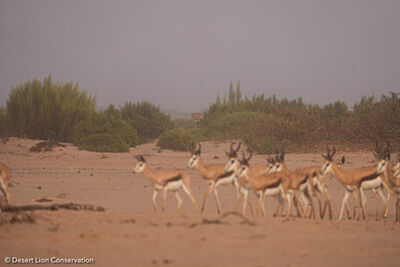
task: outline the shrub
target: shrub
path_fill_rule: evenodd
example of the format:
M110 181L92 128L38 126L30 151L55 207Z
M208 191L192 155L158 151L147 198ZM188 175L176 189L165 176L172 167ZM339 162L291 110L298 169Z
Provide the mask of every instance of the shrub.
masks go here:
M125 103L121 110L122 114L122 118L130 124L137 132L139 136L139 142L142 143L158 138L164 131L172 129L174 125L169 115L165 114L160 111L160 108L148 102L133 103L129 102L130 103Z
M71 82L61 84L53 82L50 75L42 81L36 79L30 80L13 88L10 93L7 102L7 109L9 116L9 128L15 136L32 138L37 139L49 139L68 142L72 140L72 132L75 125L81 121L87 120L95 110L95 98L89 95L84 91L79 90L78 85Z
M103 152L124 152L128 149L124 146L131 147L135 147L139 141L138 133L128 123L123 120L119 110L115 109L111 104L107 110L93 114L90 120L86 122L81 122L75 127L73 139L75 145L76 145L81 149L91 148L88 150ZM104 145L97 141L102 140L98 137L100 134L109 144ZM119 142L109 137L105 137L102 135L117 137L123 141L123 145ZM111 147L114 145L116 146L115 148ZM87 137L92 136L91 139Z
M88 136L82 138L77 148L91 151L102 152L129 152L129 146L122 139L119 135L102 133L104 134L91 134Z
M180 151L189 151L195 148L195 139L193 135L186 131L179 129L174 129L165 132L161 135L158 141L157 146L158 146L162 149L170 149Z
M6 138L8 134L7 131L8 126L7 111L5 108L0 108L0 137L2 138Z
M275 153L275 152L284 150L289 144L289 141L285 139L280 141L277 141L275 137L271 136L266 136L265 138L261 138L257 139L254 133L250 132L250 133L244 136L243 138L243 142L248 146L248 150L252 152L256 152L259 154L270 154Z
M194 127L194 123L192 119L180 118L178 118L173 121L175 126L178 128L185 129L190 129Z
M206 125L200 125L200 127L205 127L209 130L203 132L213 139L239 138L248 133L250 129L255 130L265 128L265 123L268 118L267 114L260 112L244 111L236 112L221 114L212 118L209 118Z

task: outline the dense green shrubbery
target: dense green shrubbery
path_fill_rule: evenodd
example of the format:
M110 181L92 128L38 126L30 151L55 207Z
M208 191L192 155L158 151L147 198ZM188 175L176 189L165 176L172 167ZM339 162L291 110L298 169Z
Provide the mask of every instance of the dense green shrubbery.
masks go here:
M161 112L159 107L147 102L133 103L129 102L121 107L122 117L125 120L129 122L132 127L136 130L139 136L139 142L142 143L158 138L162 133L173 128L174 125L169 115L165 114Z
M274 96L267 98L263 95L255 96L251 99L242 97L240 90L233 91L231 84L228 100L225 96L223 102L218 95L217 100L204 114L204 119L200 122L198 131L203 132L208 140L219 139L240 138L247 142L250 148L261 153L270 153L276 147L288 145L293 148L313 148L328 143L341 144L368 145L377 141L388 141L395 145L400 143L400 100L395 95L389 96L383 96L379 99L372 97L364 97L350 110L344 102L338 101L324 106L305 104L301 98L291 100L285 99L279 100Z
M147 102L135 103L127 103L121 108L115 108L112 104L104 111L96 111L96 99L78 88L78 84L68 83L62 84L53 82L50 76L41 81L37 79L30 80L12 89L7 100L7 109L0 109L1 136L7 135L37 139L67 142L72 142L82 149L88 149L98 151L126 151L128 147L133 147L139 144L159 137L165 131L175 127L169 116L161 112L159 108ZM100 141L108 142L104 146Z
M129 152L129 147L119 135L113 134L101 133L103 134L91 134L80 139L80 144L77 145L79 149L101 152Z
M239 83L235 92L231 82L227 98L218 98L204 113L204 119L194 126L192 120L180 119L173 122L169 116L161 112L159 107L147 102L134 103L128 102L118 109L111 105L105 111L97 111L95 98L82 91L73 82L62 84L53 82L50 76L41 81L36 79L30 80L11 89L6 109L0 109L0 136L14 136L68 142L73 141L79 148L100 151L126 151L131 147L160 137L159 147L185 151L199 141L241 138L248 145L249 149L262 153L270 153L283 146L299 149L312 148L329 143L362 145L385 141L389 141L395 147L400 144L400 100L396 95L383 96L379 99L372 97L364 97L350 110L344 102L339 101L323 106L303 103L302 98L291 100L285 98L280 100L273 96L268 98L263 95L255 96L250 99L242 96Z
M285 139L283 140L277 140L276 138L272 136L268 136L261 138L257 138L253 132L251 132L245 135L244 135L242 139L244 143L248 146L248 150L251 152L256 152L259 154L272 154L277 152L278 151L283 151L289 145L289 141Z
M194 121L191 119L182 118L178 118L173 121L175 127L183 129L192 129L194 126Z
M10 133L16 136L38 139L51 139L59 141L72 141L72 130L77 123L88 119L95 110L95 101L94 97L90 96L85 92L78 89L78 84L69 83L61 84L53 82L50 76L41 81L36 79L30 80L12 89L7 102L7 107L9 119L9 127Z
M95 99L84 91L80 91L77 84L69 83L61 84L53 82L50 76L41 81L36 79L30 80L12 89L7 100L7 110L0 115L1 124L7 126L1 128L8 131L9 135L39 139L49 139L53 141L59 141L70 142L73 138L73 130L78 124L83 125L95 114Z
M73 139L74 143L81 149L103 152L124 152L130 149L128 147L134 147L139 143L139 138L136 130L131 127L130 124L123 120L122 117L121 111L117 109L111 104L106 111L94 113L90 120L79 122L75 128ZM107 142L104 144L99 141Z
M189 151L195 148L195 144L196 144L194 136L187 131L180 129L174 129L165 132L161 135L158 141L157 146L158 146L162 149L170 149L180 151Z
M7 110L4 108L0 108L0 138L7 137L8 133L7 134L8 125L8 121Z

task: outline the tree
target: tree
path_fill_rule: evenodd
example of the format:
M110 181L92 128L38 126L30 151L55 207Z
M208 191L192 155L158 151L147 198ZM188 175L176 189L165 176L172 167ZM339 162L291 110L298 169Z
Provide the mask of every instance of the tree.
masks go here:
M240 86L240 80L238 80L237 84L236 93L235 98L236 96L236 104L239 104L242 99L242 94Z
M12 88L7 101L7 109L9 116L9 127L12 133L19 137L26 137L36 139L52 139L56 141L63 141L68 142L72 140L72 130L76 124L83 120L88 120L95 111L95 107L96 103L95 98L89 95L84 91L80 90L77 83L69 82L63 84L53 82L51 74L42 81L37 79L29 80L24 83Z
M221 102L220 94L218 93L217 92L216 104L217 106L221 106L222 103Z
M233 88L232 80L231 79L229 85L228 100L228 104L232 105L235 104L235 92Z

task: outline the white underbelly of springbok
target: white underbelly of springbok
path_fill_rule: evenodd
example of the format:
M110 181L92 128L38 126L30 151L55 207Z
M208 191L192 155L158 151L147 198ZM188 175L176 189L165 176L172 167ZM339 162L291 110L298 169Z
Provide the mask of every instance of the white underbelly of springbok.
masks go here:
M378 176L378 177L372 180L370 180L362 182L361 187L364 190L374 189L381 186L382 185L382 181L380 176Z
M235 175L233 174L230 176L218 179L216 183L217 186L220 185L232 184L233 183L235 179Z
M165 187L166 190L173 191L179 190L182 186L182 182L180 179L179 181L175 181L167 183ZM162 185L154 184L155 188L158 190L163 190L164 187Z
M274 188L268 188L265 192L265 196L273 196L281 193L281 185L278 186Z

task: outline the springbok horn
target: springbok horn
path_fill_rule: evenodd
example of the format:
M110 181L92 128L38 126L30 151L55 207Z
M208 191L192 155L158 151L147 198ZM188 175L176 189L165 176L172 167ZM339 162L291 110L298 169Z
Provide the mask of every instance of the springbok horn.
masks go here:
M332 159L335 153L336 153L336 149L334 145L333 150L331 156Z
M253 153L251 151L249 158L248 156L247 161L250 161L251 158Z
M236 152L238 152L241 146L241 141L239 141L238 145L235 151Z

